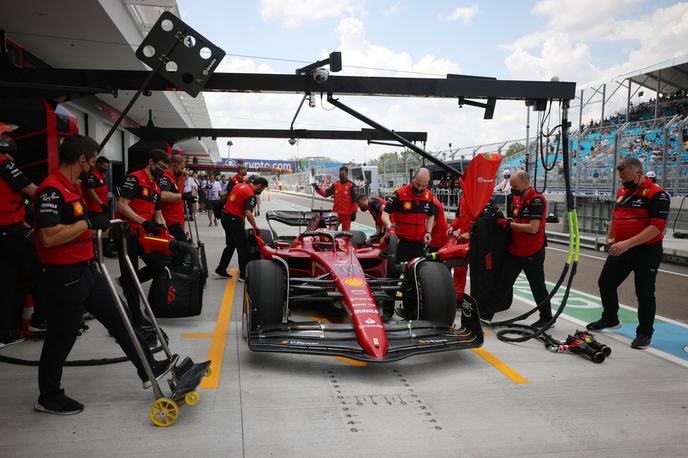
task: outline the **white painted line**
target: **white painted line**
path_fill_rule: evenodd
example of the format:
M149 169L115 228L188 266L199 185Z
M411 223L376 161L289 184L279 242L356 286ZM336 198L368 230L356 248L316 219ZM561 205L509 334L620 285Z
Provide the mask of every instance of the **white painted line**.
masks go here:
M688 361L677 357L652 347L648 347L645 351L666 360L682 366L688 368ZM626 344L630 344L630 339L620 334L610 331L602 331L604 335ZM559 316L574 324L585 326L586 322L563 313ZM657 315L654 317L681 327L688 328L688 324L683 323ZM525 299L514 294L515 299L534 307L537 304L531 299ZM599 298L590 294L576 290L572 288L571 291L581 295L599 300ZM620 307L637 312L637 309L621 304ZM553 286L552 282L547 282L549 287Z
M688 274L665 270L666 269L658 269L659 272L676 275L679 276L688 277ZM581 257L585 257L606 261L606 258L579 253ZM568 250L550 247L548 245L547 249L561 252L566 253L568 253Z

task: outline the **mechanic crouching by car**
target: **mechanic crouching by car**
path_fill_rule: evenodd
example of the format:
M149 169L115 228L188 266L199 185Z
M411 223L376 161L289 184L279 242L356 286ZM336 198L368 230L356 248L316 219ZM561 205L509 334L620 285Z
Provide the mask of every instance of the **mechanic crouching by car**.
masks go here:
M259 232L253 214L256 203L256 197L264 190L268 188L268 180L259 176L252 176L247 183L236 184L232 189L223 210L222 225L225 232L226 245L221 256L220 262L214 272L215 278L232 278L227 272L235 247L238 253L239 263L239 281L245 281L245 273L249 255L245 227L245 219L247 219L253 228L255 235Z
M514 197L513 204L513 220L501 219L496 222L503 229L511 228L511 241L508 246L506 255L503 262L489 310L494 311L501 311L509 308L513 299L513 286L521 271L525 273L535 301L539 306L540 318L530 326L539 328L552 319L551 307L545 282L544 268L545 250L545 224L547 204L545 198L530 185L530 179L527 172L519 169L510 179L511 192ZM493 318L486 313L484 317L487 321Z
M188 242L184 228L185 212L185 208L188 202L192 204L196 201L196 197L190 192L183 193L184 187L183 178L185 163L182 155L173 155L170 159L170 166L158 181L161 197L161 211L169 232L177 241Z
M166 256L157 253L146 255L139 243L139 236L149 234L159 235L165 227L161 209L160 189L156 180L162 178L169 164L170 159L166 151L154 149L149 152L148 161L145 168L131 173L127 176L121 190L118 202L118 218L125 220L129 223L130 231L127 237L127 252L141 283L149 280L164 269L169 260ZM151 322L145 320L141 311L139 293L124 259L120 255L119 260L120 270L122 274L121 285L135 324L146 327L151 340L155 337ZM118 251L122 253L122 236L116 236L115 240L118 246ZM147 265L144 269L138 270L139 255Z
M348 169L345 165L339 168L339 181L334 183L326 190L322 190L316 183L312 183L315 192L324 197L334 196L333 212L337 213L343 231L350 231L351 221L355 221L356 213L358 208L356 204L356 187L354 183L348 179Z
M48 329L41 354L38 373L40 395L34 407L36 411L62 415L77 414L83 410L83 405L67 396L61 386L63 366L75 342L84 312L89 312L105 326L135 366L145 388L149 387L150 383L123 322L104 277L99 273L93 261L94 254L92 239L94 230L107 230L111 222L105 215L87 216L86 205L82 198L78 181L87 179L89 170L95 166L98 143L88 137L78 135L65 138L60 146L58 167L37 188L35 205L36 209L37 251L44 268L41 281L51 297L48 315ZM144 342L139 329L135 329L147 359L151 363L155 377L165 373L172 366L169 361L156 362Z
M47 330L47 318L46 293L39 280L42 268L36 250L32 229L25 221L26 208L24 204L24 195L33 198L37 186L15 165L15 156L18 154L16 144L4 130L0 134L0 276L2 280L3 290L0 295L0 347L19 343L24 340L17 331L21 322L21 316L18 312L22 309L23 301L18 296L20 282L29 284L35 305L34 312L29 325L29 330L38 332ZM6 125L0 123L0 128Z
M431 192L427 189L430 179L430 171L426 168L420 168L411 183L398 189L388 198L381 217L388 233L395 233L399 240L397 247L396 258L397 263L405 262L425 255L425 245L430 243L434 222L435 206ZM394 223L389 217L394 214Z
M369 211L375 222L375 232L372 236L368 238L367 242L374 243L379 242L384 235L385 231L385 226L382 220L382 215L387 201L379 197L369 197L364 194L362 194L357 196L356 203L360 210L364 212Z
M667 193L649 178L643 176L642 163L636 158L625 158L617 166L619 177L623 185L619 190L607 236L608 254L598 281L603 310L601 319L587 325L588 330L594 331L621 326L618 316L619 307L617 289L630 273L634 272L635 290L638 301L638 325L635 338L630 347L637 349L645 349L650 345L653 333L653 325L656 311L655 292L656 273L663 256L662 238L670 206L670 199Z

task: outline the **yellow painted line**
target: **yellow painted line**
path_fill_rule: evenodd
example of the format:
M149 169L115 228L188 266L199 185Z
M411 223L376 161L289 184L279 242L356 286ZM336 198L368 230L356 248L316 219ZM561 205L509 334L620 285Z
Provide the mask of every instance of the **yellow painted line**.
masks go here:
M190 339L194 338L210 338L214 337L214 333L183 333L181 337Z
M472 350L501 372L515 383L520 384L525 384L529 383L529 381L513 369L499 359L483 348L476 348Z
M212 336L212 340L208 354L208 359L211 361L210 372L209 376L204 377L200 385L201 389L216 389L219 383L224 353L231 314L237 276L237 269L233 268L229 270L232 278L227 280L225 291L218 314L215 330Z
M345 357L337 356L333 356L334 359L356 367L364 367L368 365L368 363L364 361L361 361ZM327 323L331 323L331 321L324 317L318 316L310 315L307 317L315 321L321 321Z

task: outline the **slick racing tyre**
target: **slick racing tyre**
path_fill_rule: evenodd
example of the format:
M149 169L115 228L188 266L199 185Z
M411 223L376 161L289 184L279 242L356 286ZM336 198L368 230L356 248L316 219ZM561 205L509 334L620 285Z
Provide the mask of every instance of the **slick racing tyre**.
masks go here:
M286 280L284 270L279 264L270 260L254 260L249 263L247 267L242 321L244 337L249 337L249 331L254 332L268 325L281 323L286 293Z
M407 320L424 320L443 323L450 326L454 323L456 314L456 295L449 270L441 262L422 262L417 266L415 277L412 273L413 266L411 267L404 293L404 308Z

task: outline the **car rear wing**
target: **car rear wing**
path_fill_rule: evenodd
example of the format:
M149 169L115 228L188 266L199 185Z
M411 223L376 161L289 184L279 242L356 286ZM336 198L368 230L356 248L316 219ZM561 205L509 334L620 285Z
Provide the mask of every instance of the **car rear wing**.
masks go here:
M329 210L312 210L308 211L288 210L271 210L266 212L265 216L271 231L276 240L277 234L272 226L271 221L275 221L293 227L299 227L299 234L301 231L301 227L307 228L310 223L316 218L321 218L326 228L335 227L339 226L339 220L337 214L333 213Z

